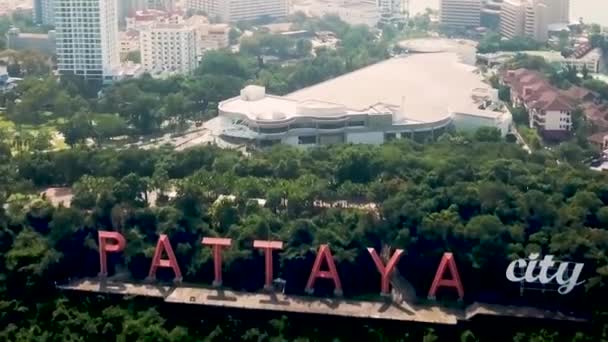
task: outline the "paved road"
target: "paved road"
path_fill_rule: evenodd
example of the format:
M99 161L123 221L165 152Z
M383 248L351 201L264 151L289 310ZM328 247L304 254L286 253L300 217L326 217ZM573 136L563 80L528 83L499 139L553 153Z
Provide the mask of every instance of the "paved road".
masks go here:
M517 139L517 142L522 145L522 148L528 152L530 155L532 152L532 150L514 126L513 131L513 132Z

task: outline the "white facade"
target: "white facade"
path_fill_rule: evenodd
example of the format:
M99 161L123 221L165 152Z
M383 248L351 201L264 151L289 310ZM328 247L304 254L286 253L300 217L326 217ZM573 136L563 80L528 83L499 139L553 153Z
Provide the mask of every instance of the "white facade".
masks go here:
M141 49L142 63L146 71L155 73L162 72L190 73L196 68L200 59L207 50L226 48L229 44L229 35L230 27L225 24L210 24L206 17L196 15L186 19L180 14L175 14L158 18L152 23L146 21L144 25L138 25L140 32L139 44Z
M197 65L197 49L195 28L189 25L173 24L164 24L160 23L140 32L141 59L144 70L148 72L161 72L166 71L180 73L189 73L195 69Z
M176 1L177 0L147 0L147 8L152 9L162 10L165 11L171 11L175 9Z
M600 48L595 48L579 58L573 56L566 58L558 51L533 51L511 52L500 52L484 54L477 54L477 58L485 61L490 65L499 65L507 62L519 53L532 56L543 57L545 61L551 64L559 64L561 68L568 66L573 66L581 73L584 67L586 67L589 73L599 73L601 68L601 63L603 54Z
M290 0L232 0L228 1L224 0L186 0L186 8L203 12L211 17L219 17L222 22L227 22L250 21L266 17L271 18L280 18L288 16L290 12Z
M562 67L571 66L575 67L579 73L586 67L589 73L599 73L600 71L602 58L603 54L600 48L595 48L578 58L575 56L567 57L569 58L563 57L561 53L557 51L525 51L524 54L543 57L548 63L553 63L561 65Z
M511 38L524 35L524 30L526 13L524 4L519 0L505 0L502 5L500 23L500 30L502 37Z
M406 0L377 0L377 6L380 12L383 21L388 22L402 21L405 20L407 10L406 5Z
M326 15L336 15L343 21L351 25L366 25L374 28L381 20L381 14L378 8L378 4L374 1L370 2L359 3L355 5L347 3L336 2L318 3L313 3L305 9L308 16L322 17Z
M538 41L546 41L548 38L548 27L550 23L549 18L549 7L541 0L532 0L525 3L525 17L524 34Z
M39 24L46 25L54 25L54 4L55 0L33 0L33 7L34 21Z
M545 0L546 4L548 8L548 17L547 17L549 24L562 23L570 23L570 0Z
M525 35L539 41L546 41L548 37L549 25L557 23L565 23L569 22L569 0L505 0L502 6L500 27L502 36L508 38Z
M128 53L140 51L140 40L138 31L129 31L127 32L120 32L119 34L120 52L119 50L121 60L127 57Z
M117 0L55 0L55 17L58 64L58 71L62 74L71 74L78 75L90 80L99 80L112 81L112 71L119 63L118 25Z
M240 96L221 102L219 106L219 130L216 134L228 140L253 143L263 147L279 143L303 147L342 143L380 144L394 139L407 138L422 141L439 137L452 125L461 130L472 130L481 127L497 127L503 136L510 132L512 123L511 114L507 111L500 111L489 108L485 110L474 106L451 112L447 111L444 116L428 122L419 122L403 120L403 113L410 110L380 103L362 110L354 110L339 104L310 99L302 101L265 94L265 88L258 86L248 86L242 90Z
M502 137L512 131L512 116L509 112L505 112L498 116L471 115L470 113L465 113L455 112L453 115L453 123L455 128L460 131L467 131L471 132L483 127L494 127L500 130Z
M480 25L481 9L482 4L481 0L441 0L440 5L440 24L450 27L464 28L479 27Z
M199 40L198 45L198 54L201 55L203 54L205 50L211 50L224 48L228 47L230 43L229 38L230 26L226 24L205 24L200 27L198 37Z
M416 141L423 142L440 136L451 126L464 129L483 126L498 127L504 135L510 129L511 115L499 101L497 91L490 88L475 67L464 64L457 53L429 53L393 58L311 86L283 96L266 95L265 88L258 86L249 86L242 90L240 96L220 102L218 117L208 126L213 135L231 143L267 146L278 143L306 146L340 143L345 142L375 144L401 138L410 138ZM466 115L469 121L456 120Z
M168 15L166 12L158 10L140 10L136 11L126 18L126 30L141 30L149 27L153 25L158 22L171 23L177 24L177 21L172 21L173 17Z
M497 89L487 89L474 89L472 97L477 99L476 105L470 106L464 110L453 110L452 113L453 124L456 129L462 131L474 131L482 127L494 127L500 130L502 136L504 136L512 131L512 116L505 105L500 102Z
M547 110L548 111L541 110L534 108L529 108L529 113L531 118L530 123L530 128L538 128L545 131L570 131L572 128L571 114L569 111Z

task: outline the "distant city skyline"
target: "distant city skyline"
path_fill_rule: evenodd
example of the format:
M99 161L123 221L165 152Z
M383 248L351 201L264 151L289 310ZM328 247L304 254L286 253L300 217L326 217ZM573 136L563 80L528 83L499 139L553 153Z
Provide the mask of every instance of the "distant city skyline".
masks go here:
M571 0L571 7L570 16L572 21L576 21L581 17L583 17L585 22L597 23L608 27L608 1L604 0ZM424 12L426 8L439 9L439 0L410 0L410 10L412 14L415 14Z

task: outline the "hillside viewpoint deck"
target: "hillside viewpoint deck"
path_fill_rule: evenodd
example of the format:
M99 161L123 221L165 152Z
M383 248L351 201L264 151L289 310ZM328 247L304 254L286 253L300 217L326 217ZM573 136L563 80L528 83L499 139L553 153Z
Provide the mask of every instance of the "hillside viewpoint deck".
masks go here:
M461 321L469 320L477 316L498 316L570 321L575 322L584 322L586 320L556 312L530 307L493 305L479 303L474 303L463 309L449 308L437 305L409 305L405 303L396 303L389 300L383 301L363 301L338 298L321 298L270 293L253 293L233 291L220 288L208 288L185 284L177 286L124 282L96 279L83 279L64 285L57 285L60 289L65 290L123 295L154 297L161 299L168 303L199 305L254 310L263 310L360 318L454 325Z

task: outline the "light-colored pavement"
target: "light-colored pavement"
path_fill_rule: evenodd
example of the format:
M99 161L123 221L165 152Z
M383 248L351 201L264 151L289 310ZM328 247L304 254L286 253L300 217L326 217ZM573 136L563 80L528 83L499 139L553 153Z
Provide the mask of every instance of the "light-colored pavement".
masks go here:
M78 291L127 295L134 295L164 298L165 302L196 305L204 305L221 307L317 314L361 318L419 322L449 325L454 325L463 320L468 320L478 315L487 315L577 321L583 321L582 319L535 308L510 306L490 305L479 303L475 303L464 309L453 309L433 304L419 305L413 305L406 303L399 304L389 301L366 301L350 300L339 298L319 298L266 293L251 293L232 291L225 289L208 288L195 286L183 285L173 287L151 284L140 284L123 282L103 281L96 279L84 279L65 285L58 286L60 289Z

